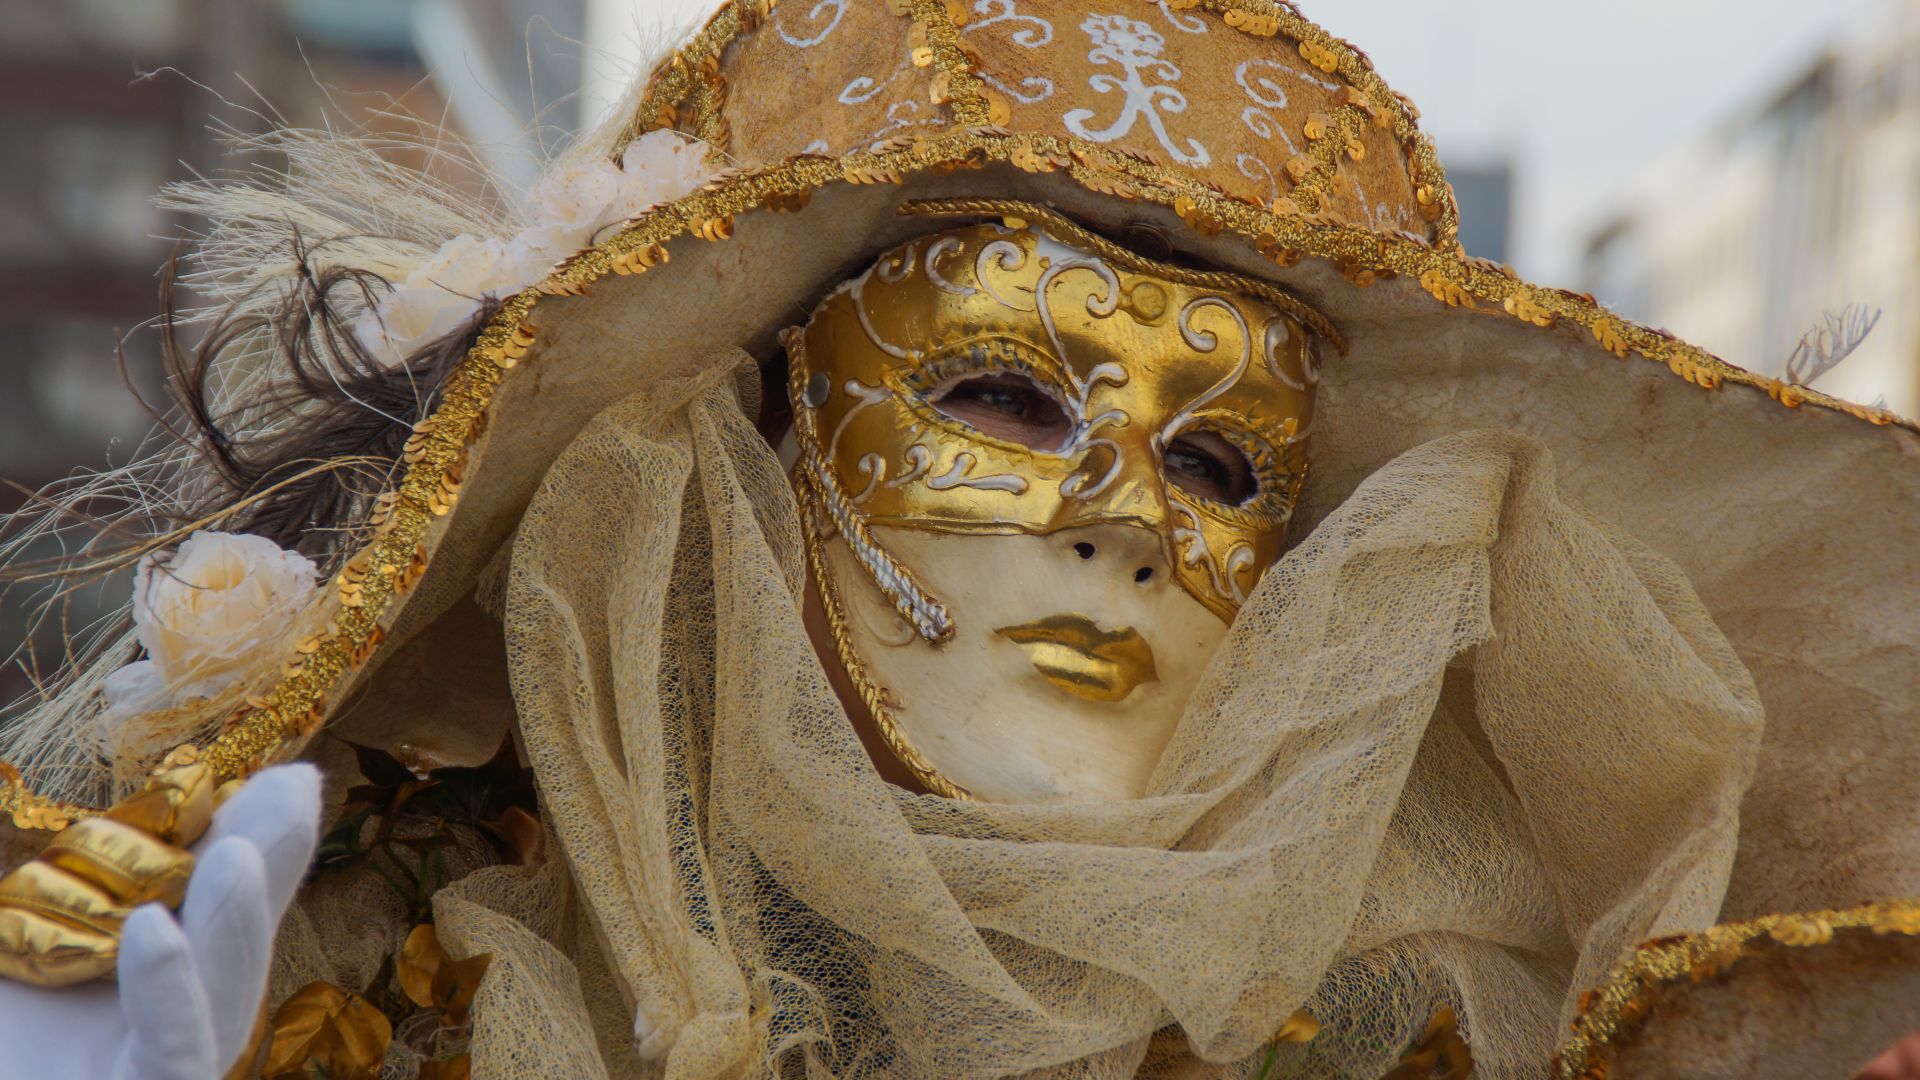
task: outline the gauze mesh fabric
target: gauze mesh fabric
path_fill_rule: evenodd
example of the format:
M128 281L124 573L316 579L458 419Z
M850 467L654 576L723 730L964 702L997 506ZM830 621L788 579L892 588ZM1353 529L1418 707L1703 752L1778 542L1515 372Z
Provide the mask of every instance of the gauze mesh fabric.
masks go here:
M1302 1004L1326 1025L1307 1047L1284 1047L1275 1076L1378 1076L1443 1004L1456 1007L1483 1077L1540 1076L1578 993L1639 939L1712 924L1734 859L1739 801L1753 772L1763 721L1752 682L1676 567L1556 498L1552 460L1535 442L1503 432L1468 432L1423 445L1382 468L1273 569L1237 618L1142 800L998 805L911 795L881 782L834 695L801 622L803 534L788 479L738 404L729 363L610 407L559 457L520 524L507 577L505 622L518 728L567 870L486 869L441 894L436 913L451 951L495 954L475 1005L474 1076L740 1077L1252 1076L1274 1031Z

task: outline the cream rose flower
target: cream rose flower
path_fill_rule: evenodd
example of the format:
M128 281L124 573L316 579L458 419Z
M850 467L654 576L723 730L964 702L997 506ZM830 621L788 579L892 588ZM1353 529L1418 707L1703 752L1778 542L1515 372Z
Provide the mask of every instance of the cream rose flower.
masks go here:
M108 727L114 719L169 708L191 699L211 696L229 687L281 641L316 592L317 566L310 560L258 536L197 531L168 558L146 557L136 571L133 602L134 633L150 658L122 668L107 679L102 689L108 703Z
M422 347L454 330L471 317L485 295L499 296L518 291L524 284L517 279L506 242L463 234L443 245L428 261L409 274L379 301L374 311L356 323L356 333L365 347L377 358L389 363L400 363Z

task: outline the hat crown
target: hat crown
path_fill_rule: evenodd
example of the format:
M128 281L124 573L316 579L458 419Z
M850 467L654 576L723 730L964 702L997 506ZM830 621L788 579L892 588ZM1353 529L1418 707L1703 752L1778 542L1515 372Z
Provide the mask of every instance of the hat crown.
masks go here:
M1249 204L1452 247L1458 224L1453 197L1410 103L1386 86L1364 55L1282 5L1259 0L737 0L721 10L698 36L657 70L633 122L634 134L665 126L688 130L749 167L809 153L840 157L971 127L991 126L1060 140L1058 159L1015 162L1042 171L1077 167L1073 146L1102 145L1154 169L1174 170Z

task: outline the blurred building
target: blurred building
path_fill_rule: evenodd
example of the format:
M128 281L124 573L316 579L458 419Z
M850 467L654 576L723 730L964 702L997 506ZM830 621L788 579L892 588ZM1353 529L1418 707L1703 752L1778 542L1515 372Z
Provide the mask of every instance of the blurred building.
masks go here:
M150 418L123 388L115 348L123 338L132 381L159 400L159 349L153 333L137 332L157 311L158 268L191 221L171 220L152 206L151 197L165 182L221 173L235 164L209 124L259 132L273 120L295 126L404 128L407 116L443 123L485 145L489 165L515 183L530 177L546 133L573 127L585 0L23 0L0 0L0 262L0 447L0 478L32 489L73 470L124 463L151 428ZM19 638L20 596L0 600L0 654ZM0 704L25 688L19 671L0 671ZM20 505L19 489L0 486L0 513Z
M1510 162L1501 160L1488 162L1447 162L1446 174L1459 206L1461 223L1459 240L1469 255L1502 263L1511 261L1513 246L1513 169Z
M1828 313L1851 304L1885 309L1877 328L1855 354L1815 383L1821 390L1862 402L1880 401L1905 416L1920 414L1920 220L1920 6L1903 2L1784 82L1774 96L1731 125L1651 167L1636 185L1625 210L1593 235L1584 254L1585 287L1624 315L1669 329L1743 367L1778 376L1799 340Z

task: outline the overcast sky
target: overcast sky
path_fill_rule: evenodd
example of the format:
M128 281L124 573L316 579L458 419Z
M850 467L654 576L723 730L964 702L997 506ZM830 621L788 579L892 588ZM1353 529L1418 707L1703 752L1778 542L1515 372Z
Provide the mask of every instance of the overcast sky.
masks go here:
M1662 152L1707 132L1770 95L1848 29L1857 29L1876 10L1908 0L1301 0L1306 15L1367 51L1390 84L1415 99L1446 163L1506 156L1518 169L1515 266L1537 280L1571 283L1580 242L1631 179ZM639 41L696 22L714 6L714 0L590 0L600 6L589 39L623 65L634 63ZM1142 0L1106 0L1120 10Z

